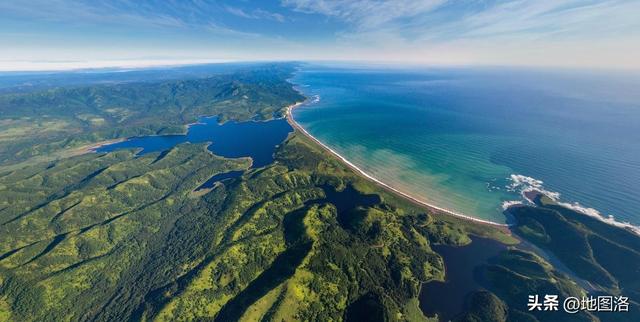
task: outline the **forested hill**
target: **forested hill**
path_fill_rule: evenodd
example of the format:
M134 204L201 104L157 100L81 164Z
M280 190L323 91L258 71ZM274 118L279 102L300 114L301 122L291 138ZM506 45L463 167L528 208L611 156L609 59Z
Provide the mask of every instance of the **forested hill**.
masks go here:
M196 79L152 82L140 82L52 88L38 91L0 94L0 165L12 164L36 156L50 155L55 151L84 145L105 140L143 135L181 133L185 131L185 124L196 121L199 115L220 115L222 121L229 119L246 120L251 118L268 119L274 115L280 116L288 102L298 101L302 98L286 81L295 66L288 64L268 64L247 68L243 68Z
M198 115L220 115L222 119L268 118L282 113L286 106L302 99L286 80L291 76L291 65L270 65L223 75L187 80L70 87L0 95L3 162L19 166L0 168L0 321L80 320L85 321L170 320L327 320L358 319L371 310L370 320L426 320L417 305L421 282L444 278L443 260L429 247L430 243L468 244L469 232L509 240L503 232L447 218L437 218L364 180L305 137L294 134L275 150L275 162L262 168L251 168L247 158L229 159L213 155L201 144L184 143L166 151L137 156L132 150L65 156L69 148L110 138L183 131L185 123L195 121ZM241 176L219 182L204 190L197 190L210 178L232 171L242 171ZM55 162L39 158L50 155L61 152Z
M640 311L636 298L640 293L637 278L640 260L638 236L555 205L523 206L511 209L518 222L514 232L556 257L549 257L529 244L522 244L507 230L437 213L414 204L360 176L308 137L296 131L273 147L273 162L257 168L246 157L226 158L212 154L205 143L183 143L164 150L140 155L131 150L74 155L68 152L83 144L135 135L180 132L200 115L220 115L222 119L268 118L283 113L285 107L302 99L286 80L291 76L292 65L266 65L198 79L73 87L0 95L0 152L5 166L0 166L0 321L436 321L447 305L430 307L436 314L424 313L425 297L444 296L430 293L424 283L450 284L455 267L481 286L454 300L463 300L447 314L455 321L639 321ZM526 304L530 294L556 294L562 298L586 296L594 287L605 294L631 296L631 309L623 314L585 312L529 311ZM497 250L489 258L451 267L439 245L458 252L477 239L492 238Z

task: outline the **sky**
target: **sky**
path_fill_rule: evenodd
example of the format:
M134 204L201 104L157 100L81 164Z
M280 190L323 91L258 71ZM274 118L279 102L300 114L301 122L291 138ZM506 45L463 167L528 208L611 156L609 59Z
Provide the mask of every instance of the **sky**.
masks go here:
M229 1L187 0L32 0L26 1L0 0L0 70L35 70L104 67L129 67L235 61L277 61L284 60L377 62L381 63L439 65L556 66L574 68L640 69L640 0L414 0L303 0L257 1L241 0Z

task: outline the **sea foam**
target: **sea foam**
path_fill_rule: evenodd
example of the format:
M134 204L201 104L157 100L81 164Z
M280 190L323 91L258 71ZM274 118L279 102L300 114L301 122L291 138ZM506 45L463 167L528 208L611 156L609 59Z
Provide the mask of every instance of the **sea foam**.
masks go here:
M506 186L507 190L514 192L519 192L526 202L532 204L534 201L528 198L526 193L531 192L536 192L541 193L551 199L559 205L573 210L577 212L597 219L614 226L626 229L640 235L640 227L627 222L623 222L617 221L613 215L605 215L593 208L584 206L577 202L570 202L560 201L560 193L548 190L544 188L542 180L536 179L528 176L517 174L511 174L509 180L512 182ZM521 201L506 201L502 203L503 210L514 205L524 203Z
M530 177L518 174L511 174L510 178L511 184L507 185L506 187L508 191L517 192L521 193L522 196L530 202L534 200L530 200L526 197L525 193L535 191L537 191L544 194L555 201L559 200L560 196L560 193L547 190L543 188L544 181L540 180Z
M512 200L510 201L503 201L502 205L502 209L505 210L506 210L511 207L517 205L521 205L524 203L520 200Z

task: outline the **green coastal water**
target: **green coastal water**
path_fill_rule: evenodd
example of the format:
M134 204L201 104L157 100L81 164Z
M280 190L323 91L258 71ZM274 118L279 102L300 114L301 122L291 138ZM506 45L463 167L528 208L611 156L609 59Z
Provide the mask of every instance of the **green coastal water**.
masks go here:
M294 111L294 117L306 130L369 174L424 201L468 215L498 222L507 222L502 207L515 202L524 202L521 192L533 188L544 190L561 201L573 204L592 214L614 215L617 220L640 224L640 195L637 188L640 177L640 94L636 91L640 84L639 75L568 71L544 71L497 69L433 69L413 70L304 66L292 81L312 100Z

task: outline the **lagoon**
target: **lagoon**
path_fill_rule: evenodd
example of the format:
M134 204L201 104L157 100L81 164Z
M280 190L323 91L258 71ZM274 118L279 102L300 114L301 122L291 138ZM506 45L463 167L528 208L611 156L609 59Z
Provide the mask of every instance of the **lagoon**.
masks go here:
M439 245L431 245L432 249L442 256L445 265L446 281L433 281L423 284L420 294L420 309L428 316L438 315L440 321L449 321L463 312L465 302L473 292L484 289L477 273L478 268L489 263L490 259L498 255L508 247L494 240L478 237L474 237L470 244L463 246Z

